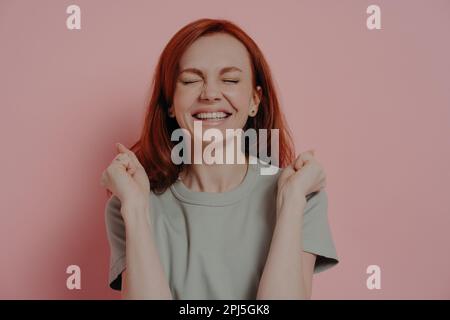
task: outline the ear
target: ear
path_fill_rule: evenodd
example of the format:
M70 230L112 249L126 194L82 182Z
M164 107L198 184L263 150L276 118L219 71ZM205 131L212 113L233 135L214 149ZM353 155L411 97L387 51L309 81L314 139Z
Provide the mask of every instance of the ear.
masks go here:
M257 88L255 92L253 93L252 104L250 107L249 111L249 115L251 116L255 116L257 114L259 107L262 95L262 88L259 86L257 86ZM252 110L254 110L253 112L252 114Z

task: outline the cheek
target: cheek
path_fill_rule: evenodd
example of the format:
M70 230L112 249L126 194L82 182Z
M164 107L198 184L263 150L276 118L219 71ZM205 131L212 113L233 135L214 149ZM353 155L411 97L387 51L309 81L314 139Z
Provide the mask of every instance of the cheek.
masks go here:
M193 103L195 99L195 95L191 92L188 90L177 90L174 95L174 99L173 102L176 114L177 113L184 112L188 110L189 108Z
M234 108L239 112L247 112L248 110L250 98L247 91L242 89L227 89L229 90L224 90L224 94L229 100Z

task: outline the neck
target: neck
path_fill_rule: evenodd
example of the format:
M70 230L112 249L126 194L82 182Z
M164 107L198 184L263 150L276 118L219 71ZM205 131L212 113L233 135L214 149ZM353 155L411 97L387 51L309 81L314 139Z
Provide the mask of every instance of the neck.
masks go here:
M202 192L225 192L233 189L241 184L245 177L248 169L248 165L249 161L248 156L245 156L245 164L214 164L210 165L206 164L193 164L187 165L180 174L180 178L185 186L193 191Z

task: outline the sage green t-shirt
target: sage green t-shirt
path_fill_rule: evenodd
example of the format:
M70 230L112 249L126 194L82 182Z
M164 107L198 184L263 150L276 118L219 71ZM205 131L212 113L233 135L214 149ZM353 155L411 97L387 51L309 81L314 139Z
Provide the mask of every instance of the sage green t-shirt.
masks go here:
M161 195L150 193L151 209L149 213L152 224L154 239L174 299L255 299L259 282L267 257L276 220L276 202L277 180L283 168L274 175L261 175L262 163L249 165L246 175L240 185L229 191L221 193L198 192L188 189L181 180L177 181ZM317 254L314 274L326 270L339 262L329 226L327 213L328 201L326 192L323 188L321 191L308 195L304 215L302 231L304 251ZM107 201L105 210L106 227L110 248L109 284L112 289L121 290L121 273L126 268L125 249L125 231L124 224L120 211L120 200L114 195Z

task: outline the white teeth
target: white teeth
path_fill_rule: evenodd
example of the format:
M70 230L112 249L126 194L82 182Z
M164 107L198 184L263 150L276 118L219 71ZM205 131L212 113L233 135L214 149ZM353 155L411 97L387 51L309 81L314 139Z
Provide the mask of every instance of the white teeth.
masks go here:
M228 116L226 113L222 112L217 112L203 113L203 112L195 115L196 118L203 119L222 119L227 117Z

